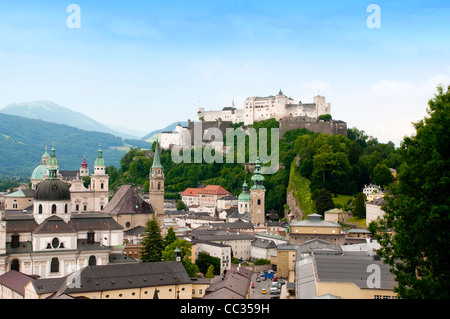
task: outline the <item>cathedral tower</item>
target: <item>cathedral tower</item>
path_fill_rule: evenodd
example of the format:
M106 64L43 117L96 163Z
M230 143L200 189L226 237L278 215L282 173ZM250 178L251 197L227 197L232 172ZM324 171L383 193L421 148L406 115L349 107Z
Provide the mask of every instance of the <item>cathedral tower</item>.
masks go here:
M93 211L101 211L105 207L108 202L109 190L109 177L106 173L106 168L104 159L102 155L101 146L98 151L98 156L94 163L94 171L91 175L91 189L94 193L94 204Z
M149 179L149 201L155 212L156 217L161 227L164 223L164 180L165 180L163 168L161 164L160 157L159 143L160 142L156 141L156 146L153 160L153 164L150 170Z
M261 167L259 157L255 160L255 169L254 174L251 179L252 185L250 192L251 201L250 212L250 221L255 225L265 224L265 192L266 190L263 184L264 180L264 176L261 173Z

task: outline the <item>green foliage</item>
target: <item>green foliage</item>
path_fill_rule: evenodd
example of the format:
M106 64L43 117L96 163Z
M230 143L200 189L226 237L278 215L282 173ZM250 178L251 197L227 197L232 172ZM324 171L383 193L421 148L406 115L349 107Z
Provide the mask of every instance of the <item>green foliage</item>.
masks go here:
M334 208L335 206L332 197L332 195L328 190L324 189L319 189L321 190L317 190L312 194L312 198L314 201L316 209L316 213L321 215L324 216L324 212Z
M177 199L176 202L176 207L177 211L185 211L187 208L186 204L182 201Z
M270 260L265 259L261 258L260 259L256 259L254 262L254 265L269 265L271 263Z
M377 253L390 265L398 286L395 290L401 298L424 299L450 298L450 228L450 155L450 85L445 92L443 87L438 87L438 93L428 102L427 117L414 124L416 135L404 138L399 151L405 161L398 170L397 181L389 189L390 196L385 196L387 203L383 208L386 213L385 217L376 228L380 230L393 229L393 234L378 231L376 237L382 247Z
M221 268L220 258L214 257L209 254L205 252L200 252L195 262L199 269L203 274L206 274L209 269L209 267L213 266L214 272L216 275L220 274L220 266Z
M287 190L288 192L292 191L297 203L299 207L303 212L303 215L306 216L315 212L315 206L314 202L311 197L312 196L311 191L310 185L310 181L299 173L295 163L291 165L289 181L288 189Z
M170 227L165 238L164 239L164 246L166 247L170 245L177 240L176 234L175 233L172 227Z
M215 269L213 265L210 265L208 268L208 269L205 275L205 278L214 278L215 274L214 276Z
M153 218L149 220L146 224L146 228L143 235L144 239L140 242L143 246L141 249L141 258L142 262L156 262L161 261L162 257L162 252L164 248L164 244L160 229L158 222L154 215Z
M356 196L355 200L353 202L354 206L353 211L353 215L358 218L365 218L366 216L365 196L362 192L359 192Z
M322 114L324 115L320 115L318 118L319 121L331 121L332 119L332 118L331 114Z
M166 247L162 253L162 257L164 261L175 261L175 250L176 248L180 249L180 253L181 261L186 271L190 277L195 277L199 271L197 266L191 262L191 252L192 244L186 240L182 239L177 239Z
M372 183L379 185L384 188L390 184L394 181L394 178L391 172L387 166L383 163L379 164L377 164L374 168L372 176Z

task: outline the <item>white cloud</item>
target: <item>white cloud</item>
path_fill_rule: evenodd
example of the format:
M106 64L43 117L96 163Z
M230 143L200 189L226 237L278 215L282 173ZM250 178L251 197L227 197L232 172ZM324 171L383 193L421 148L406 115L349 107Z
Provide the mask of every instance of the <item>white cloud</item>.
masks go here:
M445 86L450 84L450 76L446 74L438 74L418 83L388 79L383 79L376 83L370 86L367 96L363 97L359 97L361 109L365 110L365 116L359 121L361 124L356 125L359 129L363 129L368 133L378 138L380 142L392 141L398 146L405 135L411 135L415 133L412 123L414 123L426 116L426 109L428 106L428 100L434 97L436 92L436 87L441 84Z

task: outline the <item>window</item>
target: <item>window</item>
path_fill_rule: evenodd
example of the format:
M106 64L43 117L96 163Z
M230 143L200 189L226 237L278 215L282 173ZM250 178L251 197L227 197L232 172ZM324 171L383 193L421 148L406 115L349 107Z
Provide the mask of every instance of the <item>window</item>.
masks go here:
M53 204L52 207L51 212L52 214L56 214L57 213L56 204Z
M40 204L38 210L38 214L42 214L42 209L43 211L42 204Z
M261 199L258 199L257 204L260 205L261 205Z
M89 257L88 266L96 266L96 257L93 255Z
M69 205L65 204L65 214L69 213L68 212L68 206Z
M105 184L101 183L100 188L103 189L104 189L104 185Z
M53 259L52 257L51 263L51 267L50 272L53 273L58 273L59 271L59 259L55 257Z
M157 189L160 190L161 188L161 184L162 183L158 182L158 186Z
M76 211L79 211L79 204L77 204L76 207Z
M60 243L58 238L55 237L55 239L54 237L51 244L53 248L58 248L59 244Z
M88 210L87 209L87 205L84 205L83 208L84 211Z
M11 266L11 270L19 271L20 269L20 263L18 259L14 259L13 261L12 259Z

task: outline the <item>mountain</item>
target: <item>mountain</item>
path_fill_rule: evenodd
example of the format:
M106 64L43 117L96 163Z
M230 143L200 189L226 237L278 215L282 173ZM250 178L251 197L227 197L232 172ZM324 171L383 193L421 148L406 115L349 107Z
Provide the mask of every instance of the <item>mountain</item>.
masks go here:
M45 101L34 101L22 103L18 103L10 104L0 110L1 113L12 115L20 116L33 119L38 119L59 124L63 124L85 130L90 131L95 131L112 134L123 138L134 139L139 139L139 137L114 130L107 126L98 122L91 118L79 112L76 112L66 107L61 106L53 102L43 100Z
M0 156L0 174L9 175L30 175L34 168L39 165L46 146L50 149L54 145L61 170L78 170L85 155L91 171L98 153L99 143L103 151L103 155L107 166L113 165L119 168L121 159L130 147L138 146L132 144L134 140L127 140L126 144L121 138L108 133L82 130L71 126L6 114L0 112L0 147L2 156ZM135 142L144 143L143 141L138 140Z
M187 121L177 121L161 129L155 130L142 137L142 141L143 140L147 142L153 142L156 138L158 133L159 134L165 131L173 131L178 124L187 127L188 124Z

